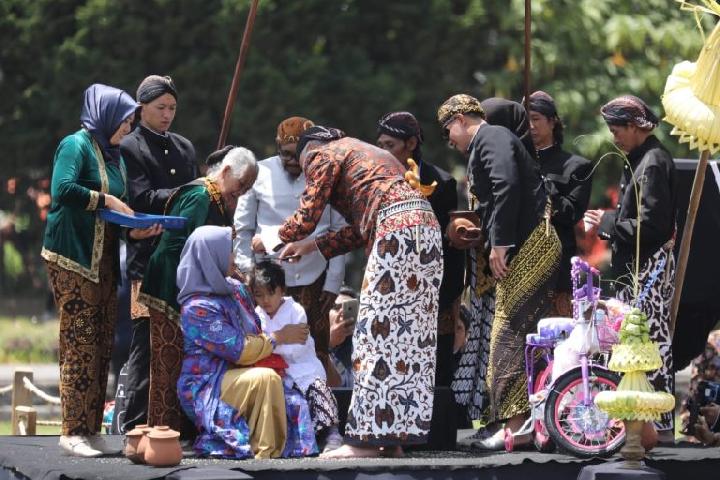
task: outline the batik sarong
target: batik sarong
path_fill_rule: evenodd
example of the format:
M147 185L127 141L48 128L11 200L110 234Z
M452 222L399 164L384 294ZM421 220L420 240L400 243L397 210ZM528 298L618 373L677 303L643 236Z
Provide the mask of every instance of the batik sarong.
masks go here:
M60 392L62 415L62 435L93 435L101 432L101 428L117 311L116 279L114 268L112 246L116 245L107 232L99 268L99 282L94 282L77 273L52 262L46 262L48 274L60 321L59 348Z
M151 347L150 380L148 406L148 422L150 426L166 425L181 433L181 437L190 439L194 438L196 431L195 427L182 410L177 391L177 382L181 372L184 355L183 346L183 333L181 327L176 320L169 319L160 311L150 308L150 339Z
M489 355L490 339L495 307L495 298L493 284L488 284L488 277L483 273L486 262L480 249L472 249L468 251L469 267L467 278L468 287L463 298L463 309L469 320L468 325L468 337L467 342L462 351L451 387L454 393L456 404L466 407L468 420L482 419L488 406L486 377Z
M495 314L492 327L488 370L486 379L490 401L489 422L501 421L529 411L524 355L526 334L536 330L537 322L549 311L553 298L553 285L555 285L561 254L561 245L554 228L541 221L521 247L516 256L511 260L507 276L496 284L496 293Z
M633 288L626 287L618 291L618 298L629 304L636 306L647 315L650 331L650 339L658 345L663 363L661 368L652 372L648 372L648 377L655 390L674 394L674 379L672 349L672 338L669 331L670 317L670 309L674 291L675 261L672 247L662 247L646 263L639 273L640 302L636 305L633 296ZM674 411L663 413L660 421L655 423L656 430L674 430Z
M359 315L353 338L353 354L354 386L345 433L345 441L351 445L380 446L426 443L432 416L434 386L439 288L443 273L441 232L428 203L426 212L414 210L398 212L384 220L379 216L375 239L366 268L360 299ZM416 223L419 217L424 219Z
M314 426L315 432L320 432L329 427L338 425L339 420L337 400L325 381L318 378L309 386L305 394L310 413Z

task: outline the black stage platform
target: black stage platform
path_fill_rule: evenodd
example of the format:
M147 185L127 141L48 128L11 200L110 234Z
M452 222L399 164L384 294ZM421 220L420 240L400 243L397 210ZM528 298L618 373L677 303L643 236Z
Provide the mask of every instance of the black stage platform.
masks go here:
M315 458L286 460L240 461L195 459L184 459L179 466L170 468L156 468L132 464L122 456L85 459L63 456L57 444L58 436L36 436L32 437L0 436L0 480L33 479L108 479L148 480L152 479L191 480L197 479L212 480L238 479L309 480L343 479L370 480L401 479L405 480L470 479L575 480L583 466L602 463L606 460L596 459L582 461L573 457L559 454L541 454L536 452L488 453L453 451L434 451L412 452L404 459L371 459L332 461ZM687 480L720 478L720 449L700 448L687 444L670 448L658 448L653 451L647 465L664 472L668 480L675 479ZM463 445L462 438L472 432L464 431L459 434L458 447ZM110 441L121 445L121 436L110 437Z

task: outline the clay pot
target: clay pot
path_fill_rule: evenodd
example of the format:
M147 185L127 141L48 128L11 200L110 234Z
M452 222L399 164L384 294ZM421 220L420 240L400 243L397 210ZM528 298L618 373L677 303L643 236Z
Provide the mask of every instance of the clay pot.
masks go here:
M158 467L168 467L178 465L182 459L182 450L179 441L179 432L173 430L166 426L157 426L147 434L148 442L145 452L144 458L146 463Z
M476 213L472 211L454 211L450 213L451 220L446 232L450 240L451 244L457 248L466 249L476 244L481 238L482 232L480 228L480 221Z
M139 425L135 428L141 430L143 434L138 443L136 449L136 455L138 458L138 463L145 463L145 459L144 457L148 441L147 434L153 429L147 425Z
M143 463L143 459L137 452L138 447L141 440L145 434L141 427L148 427L145 425L138 425L136 428L126 433L126 442L124 450L124 455L135 464Z
M645 423L641 432L641 444L647 453L657 445L658 441L658 434L654 427L653 422L645 422Z

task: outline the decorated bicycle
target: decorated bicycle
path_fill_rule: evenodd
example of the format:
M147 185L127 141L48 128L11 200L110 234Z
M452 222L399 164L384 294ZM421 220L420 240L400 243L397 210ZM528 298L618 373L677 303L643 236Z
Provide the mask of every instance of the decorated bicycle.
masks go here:
M516 434L506 430L505 445L507 451L513 451L515 437L533 433L536 447L541 451L550 451L557 447L579 457L610 456L622 446L625 439L625 428L622 422L613 419L595 405L594 398L601 392L615 390L620 382L619 376L607 368L610 350L618 340L618 331L623 317L629 310L628 306L615 299L600 300L600 273L578 257L573 257L571 274L573 283L573 318L556 317L541 319L536 333L527 335L525 355L531 416Z

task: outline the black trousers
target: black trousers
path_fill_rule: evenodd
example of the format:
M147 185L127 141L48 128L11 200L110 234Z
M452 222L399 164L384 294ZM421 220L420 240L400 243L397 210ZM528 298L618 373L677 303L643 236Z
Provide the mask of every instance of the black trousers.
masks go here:
M121 377L122 383L119 382L116 397L115 417L113 421L113 426L118 426L119 431L114 433L122 434L132 429L137 425L147 423L147 413L148 409L150 360L151 355L150 344L150 318L140 318L133 321L132 336L128 361L123 367Z

